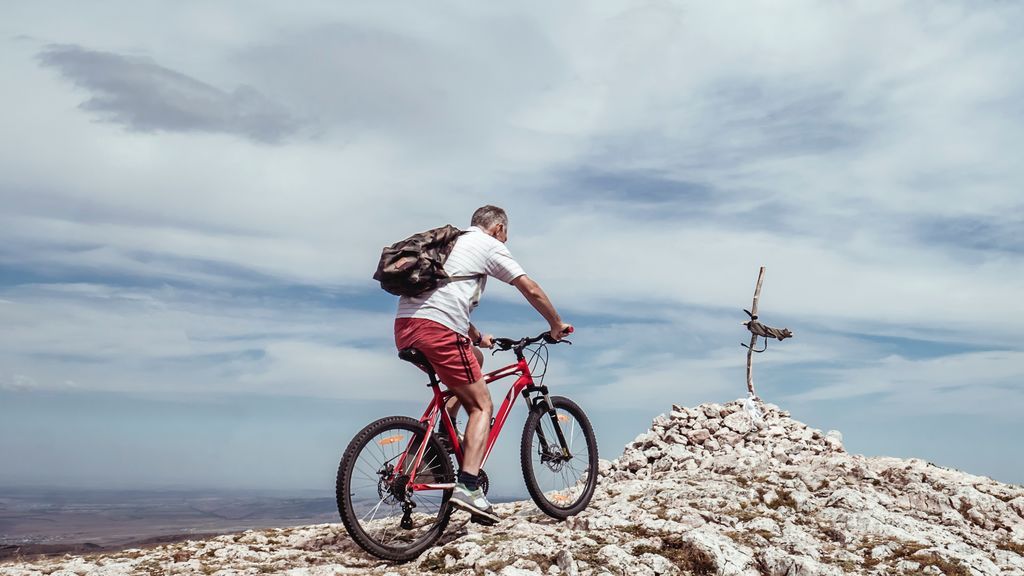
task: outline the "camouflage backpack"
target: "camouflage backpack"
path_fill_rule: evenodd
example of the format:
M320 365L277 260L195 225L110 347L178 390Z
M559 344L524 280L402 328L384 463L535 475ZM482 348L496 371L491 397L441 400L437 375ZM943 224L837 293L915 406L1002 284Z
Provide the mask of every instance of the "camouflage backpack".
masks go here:
M464 232L450 225L419 233L383 249L378 266L373 278L381 283L381 287L389 293L399 296L417 296L437 288L440 284L451 281L478 279L479 275L449 277L443 267L456 241Z

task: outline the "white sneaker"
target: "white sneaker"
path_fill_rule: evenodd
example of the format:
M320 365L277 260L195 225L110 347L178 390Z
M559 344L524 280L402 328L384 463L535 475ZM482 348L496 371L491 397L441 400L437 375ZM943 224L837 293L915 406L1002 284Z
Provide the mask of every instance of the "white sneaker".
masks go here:
M463 483L457 483L454 489L450 501L452 505L470 513L472 517L471 520L475 522L487 525L491 525L501 520L493 511L493 507L489 502L481 489L470 491Z

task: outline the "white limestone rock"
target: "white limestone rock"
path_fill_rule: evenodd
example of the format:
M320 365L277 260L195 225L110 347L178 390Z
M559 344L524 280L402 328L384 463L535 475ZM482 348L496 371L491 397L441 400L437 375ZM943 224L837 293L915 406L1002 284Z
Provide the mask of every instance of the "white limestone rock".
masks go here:
M725 426L737 433L742 434L746 434L752 430L752 423L750 417L744 412L733 412L725 417L723 421L724 426Z
M490 528L468 523L465 513L455 513L444 539L416 561L394 565L366 555L350 540L340 524L264 530L94 556L0 561L0 574L12 576L62 575L97 576L154 573L184 576L277 573L299 576L362 574L413 576L437 573L506 575L595 576L602 574L684 574L705 571L719 575L802 574L942 574L944 570L975 575L1024 575L1024 488L936 466L919 459L871 458L845 453L839 432L811 429L774 405L761 404L765 428L753 429L740 401L691 407L675 406L626 446L618 460L598 462L599 483L589 508L562 523L548 519L530 501L497 505L504 521Z

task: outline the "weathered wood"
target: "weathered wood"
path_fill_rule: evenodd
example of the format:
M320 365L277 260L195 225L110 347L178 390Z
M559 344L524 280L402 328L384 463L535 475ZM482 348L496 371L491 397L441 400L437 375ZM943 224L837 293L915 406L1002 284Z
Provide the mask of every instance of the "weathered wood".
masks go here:
M752 357L754 348L757 342L758 335L752 333L747 355L747 369L746 374L748 391L749 395L756 398L754 390L752 374ZM757 315L758 302L765 272L765 266L760 266L759 275L757 281L752 306L750 312L753 318Z

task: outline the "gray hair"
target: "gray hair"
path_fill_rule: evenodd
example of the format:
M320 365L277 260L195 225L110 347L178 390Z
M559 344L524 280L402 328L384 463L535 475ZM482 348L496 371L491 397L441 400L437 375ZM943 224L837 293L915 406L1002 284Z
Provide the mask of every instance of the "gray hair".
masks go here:
M484 230L486 230L498 223L503 224L507 229L508 223L506 212L501 208L491 205L486 205L477 209L473 214L471 220L471 226L476 226Z

